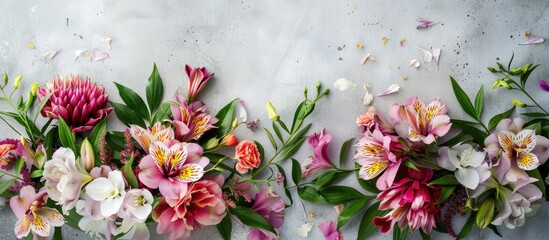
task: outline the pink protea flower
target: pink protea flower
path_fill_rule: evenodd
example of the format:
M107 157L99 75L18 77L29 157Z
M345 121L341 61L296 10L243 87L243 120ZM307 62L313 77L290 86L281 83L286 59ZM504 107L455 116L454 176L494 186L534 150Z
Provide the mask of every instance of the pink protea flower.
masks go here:
M398 135L413 142L422 142L426 144L429 144L435 141L437 137L443 136L451 129L450 117L446 114L447 112L446 105L437 98L432 101L427 105L420 101L418 97L412 97L407 100L404 105L394 104L390 111L390 116L395 126L395 129Z
M160 202L153 211L152 216L155 221L158 222L157 231L160 234L168 233L168 239L186 239L190 238L194 231L204 226L209 226L218 224L226 214L226 206L222 198L222 193L221 186L223 182L222 176L219 174L217 178L210 180L203 180L190 184L188 190L185 195L178 199L169 201L163 197L159 198Z
M171 109L173 116L173 120L168 121L175 127L175 138L183 142L196 141L206 132L211 129L215 128L214 124L219 120L206 111L206 106L202 102L198 101L188 104L178 94L177 98L178 104L172 104Z
M272 227L276 229L282 226L284 219L284 212L285 204L282 198L267 188L262 188L256 195L254 202L251 208L255 211L260 214L270 223ZM277 239L277 235L269 231L264 230L255 228L247 235L247 240L266 240Z
M18 220L15 225L15 233L17 238L22 238L28 235L31 230L33 234L42 237L50 237L53 233L54 227L58 227L64 225L64 217L55 209L47 207L43 207L48 197L44 187L36 193L34 187L30 186L24 186L21 190L19 196L12 197L10 200L10 206Z
M159 188L161 194L168 199L178 199L186 193L188 184L199 180L204 175L204 168L209 162L209 158L202 157L203 149L198 144L190 143L182 143L175 141L168 141L164 142L156 142L151 144L148 155L143 158L139 164L140 171L138 175L140 181L146 186L153 189Z
M104 93L104 88L91 83L89 78L81 79L78 75L74 76L71 75L65 78L58 76L54 78L53 82L49 82L46 87L43 87L38 90L38 98L41 102L50 93L52 93L51 97L48 99L41 112L42 116L54 119L62 118L70 127L73 132L81 132L90 130L111 112L112 108L106 106L108 102L108 95Z
M303 163L302 168L302 177L307 177L322 169L329 169L334 167L333 163L330 160L328 154L328 145L331 141L332 135L326 133L324 128L320 133L315 133L309 136L307 140L308 144L314 149L312 155Z
M208 74L207 71L204 67L198 68L193 68L188 65L186 65L185 70L189 78L188 87L188 92L187 94L188 98L188 103L193 102L196 97L201 90L211 78L214 74Z
M376 199L381 201L379 208L381 210L391 210L384 217L374 217L374 224L379 227L383 233L388 232L396 221L401 230L408 226L412 232L420 228L426 233L430 233L433 228L436 224L435 220L436 216L440 214L440 207L434 204L440 198L441 192L441 188L437 186L433 186L428 184L433 175L432 169L421 168L419 171L408 169L408 175L402 178L392 186L384 190L378 195Z

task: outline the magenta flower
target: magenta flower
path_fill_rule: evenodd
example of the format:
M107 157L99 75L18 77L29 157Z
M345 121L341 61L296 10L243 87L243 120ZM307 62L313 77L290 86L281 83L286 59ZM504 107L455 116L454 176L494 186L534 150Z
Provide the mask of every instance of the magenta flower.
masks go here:
M263 216L271 225L274 229L281 227L284 221L284 212L285 204L282 198L275 193L270 190L266 188L262 188L256 195L254 202L251 208L256 212ZM251 231L247 236L247 240L268 240L277 239L277 237L274 233L261 229L256 228Z
M447 112L446 105L438 99L435 99L427 105L420 101L418 97L412 97L407 100L404 105L393 105L390 111L390 117L394 124L398 135L413 142L422 142L426 144L429 144L435 141L437 137L443 136L451 129L450 117L446 114Z
M320 133L315 133L309 136L307 140L308 144L314 149L312 155L305 160L302 167L302 177L307 177L322 169L329 169L334 167L328 156L328 145L331 141L332 135L325 133L325 129L322 129Z
M205 68L204 67L198 68L193 68L186 64L185 69L185 70L189 78L188 87L188 91L187 95L188 99L188 103L189 103L193 102L195 98L201 90L211 78L214 74L208 74Z
M429 233L436 226L435 218L440 212L440 208L435 203L440 198L441 190L440 186L428 185L433 175L432 169L422 168L419 171L408 169L408 175L403 177L391 187L384 190L378 195L376 199L381 201L380 203L379 210L387 210L391 211L382 217L375 217L373 221L376 226L380 227L381 231L385 233L389 231L396 222L401 229L403 229L408 226L412 232L421 228L422 232Z
M419 23L417 27L418 30L421 29L427 28L433 25L439 24L437 23L439 22L435 23L429 20L421 18L417 18L419 19L416 19Z
M204 168L209 162L209 158L202 157L203 149L198 144L190 143L182 143L175 141L167 141L165 142L156 142L151 144L148 155L143 158L139 164L140 171L138 175L140 181L146 186L153 189L158 188L161 194L169 200L174 199L179 199L186 194L188 184L200 180L204 173Z
M539 85L540 89L546 92L549 92L549 82L548 84L546 80L539 80Z
M107 107L108 99L108 95L104 93L104 88L91 83L89 78L82 79L77 75L75 76L69 76L63 79L59 76L55 77L54 80L38 90L38 98L40 102L49 94L52 94L41 111L42 116L54 119L62 118L70 127L73 132L81 132L90 130L110 113L113 108Z
M168 121L175 127L175 138L183 142L186 142L199 139L203 134L211 129L215 128L214 124L219 120L206 111L206 106L204 106L202 102L198 101L188 104L178 94L177 99L179 104L172 104L171 108L173 116L173 120Z
M343 237L337 229L337 226L335 222L331 221L326 221L319 225L319 228L321 232L322 232L326 240L341 240L344 238Z

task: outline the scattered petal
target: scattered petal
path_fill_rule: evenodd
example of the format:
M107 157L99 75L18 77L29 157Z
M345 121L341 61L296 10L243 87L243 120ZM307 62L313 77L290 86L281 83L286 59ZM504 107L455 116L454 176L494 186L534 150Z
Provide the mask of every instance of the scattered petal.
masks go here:
M387 37L383 37L382 40L381 39L383 45L386 46L388 42L388 38Z
M363 47L364 46L360 43L357 43L356 46L357 49L362 49Z
M440 22L437 22L435 23L429 20L421 18L417 18L419 19L415 19L420 23L417 25L417 29L421 29L430 27L430 26L438 24Z
M539 44L544 42L544 39L540 37L533 37L531 38L527 41L521 43L518 45L528 45Z
M549 92L549 85L547 81L545 80L539 80L539 85L540 89L546 92Z
M346 205L340 204L335 206L334 205L334 209L338 215L339 215L345 206Z
M84 57L89 57L90 55L89 51L85 50L76 50L75 53L75 61L79 59L77 58Z
M391 84L386 91L377 95L378 96L384 96L399 92L400 88L401 87L397 84Z
M366 93L365 94L365 95L363 99L363 104L367 106L368 105L373 101L373 95L369 92L368 87L371 87L367 84L364 84L364 88Z
M409 66L412 67L419 68L420 64L419 60L415 59L412 59L408 61Z
M313 225L309 223L306 223L302 225L297 229L298 235L299 236L303 238L307 238L308 236L308 234L311 230L313 226Z
M92 60L94 61L98 61L110 58L109 54L106 52L105 52L95 49L92 53Z
M440 58L441 50L440 48L433 48L432 51L432 55L437 65L438 66Z
M368 60L374 61L377 59L370 53L369 52L366 56L361 59L361 64L365 64Z
M100 40L106 43L109 50L113 49L112 48L111 44L112 42L112 38L110 37L104 37Z
M247 120L247 112L244 105L244 101L242 100L240 100L239 103L239 118L241 122L246 122Z
M401 79L403 80L407 80L408 78L408 76L406 75L402 75Z
M423 51L424 55L424 62L427 62L428 63L432 61L433 55L429 50L424 49L417 46L415 47Z
M34 49L35 47L35 45L33 44L29 44L27 45L28 49Z
M334 86L337 90L341 91L345 91L350 90L356 88L356 84L353 82L344 78L340 78L339 80L338 78L334 84Z
M59 51L51 51L47 52L43 55L46 60L50 60L53 59L58 52Z
M402 37L400 41L400 46L403 47L406 45L407 41L405 37Z

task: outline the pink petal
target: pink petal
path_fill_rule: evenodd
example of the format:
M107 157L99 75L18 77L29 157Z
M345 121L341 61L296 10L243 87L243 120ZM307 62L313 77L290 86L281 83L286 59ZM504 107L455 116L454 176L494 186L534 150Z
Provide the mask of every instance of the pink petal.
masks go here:
M368 60L374 61L377 59L370 53L369 52L366 56L361 59L361 64L365 64Z
M381 93L376 96L384 96L399 92L400 88L401 87L397 84L391 84L388 88L387 90L382 93Z
M104 42L105 42L109 50L113 49L112 48L111 44L112 42L112 38L110 37L104 37L100 40Z
M419 68L420 64L419 60L415 59L412 59L408 61L408 63L410 67Z
M92 53L92 61L98 61L110 58L109 54L106 52L95 49L94 49Z
M519 44L520 45L528 45L539 44L544 42L544 39L540 37L533 37L528 40Z
M85 50L76 50L75 53L75 59L74 61L78 60L81 57L89 57L90 55L89 51Z

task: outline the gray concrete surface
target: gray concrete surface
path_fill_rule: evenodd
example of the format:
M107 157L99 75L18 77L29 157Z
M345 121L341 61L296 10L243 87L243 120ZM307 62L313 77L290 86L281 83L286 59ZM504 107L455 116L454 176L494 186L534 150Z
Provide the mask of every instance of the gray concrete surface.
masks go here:
M144 85L155 61L165 82L167 100L186 80L183 70L184 65L205 66L217 75L201 96L214 112L231 99L240 97L246 101L250 116L268 124L264 104L272 100L283 117L289 118L302 95L303 85L313 89L317 80L331 87L336 79L344 77L360 85L367 82L371 85L374 93L379 93L392 83L399 83L403 89L398 94L374 100L374 105L384 113L393 102L416 95L424 99L439 96L448 104L452 117L463 117L452 94L448 75L455 76L470 94L485 83L489 114L494 114L510 107L511 96L489 88L496 77L484 69L499 59L506 61L514 51L517 63L537 62L542 64L531 79L549 78L549 43L535 46L518 46L525 39L524 32L549 38L549 2L529 0L451 1L368 1L330 0L230 1L82 1L68 0L50 1L0 1L0 71L6 71L12 76L23 73L26 90L32 81L43 83L57 74L64 75L74 73L88 76L108 88L113 100L119 100L112 80L133 87L144 96ZM315 131L325 126L334 136L331 155L335 160L340 144L346 139L359 136L353 120L367 108L361 104L362 88L346 92L333 91L312 116ZM280 230L282 239L299 239L296 230L305 220L317 225L323 221L335 218L336 214L332 207L304 203L304 209L316 211L315 217L304 219L303 208L298 204L286 210L286 221ZM505 239L546 239L549 205L544 203L537 216L528 219L525 226L515 230L500 229ZM76 49L107 49L100 39L105 36L113 38L110 59L94 62L83 58L73 61ZM422 63L419 69L410 68L406 63L411 58L423 59L423 53L414 46L442 49L440 65ZM13 239L14 216L8 208L0 211L0 239ZM358 219L353 219L342 230L345 239L355 239L358 229ZM442 22L428 29L416 31L418 16ZM215 228L211 227L198 232L193 239L219 239ZM65 239L86 239L85 233L65 227L63 233ZM498 239L490 230L472 233L471 239ZM240 131L241 139L256 137L267 145L268 141L261 130L256 136L247 131ZM361 66L359 60L370 51L378 60ZM234 239L244 239L248 229L235 226ZM0 137L15 137L4 124L0 124ZM55 50L61 50L51 61L44 60L43 53ZM305 146L298 154L298 159L304 159L312 151ZM314 227L308 239L321 239L320 231ZM535 96L544 97L544 93L537 90L532 82L529 86ZM384 236L377 232L374 239L390 239L391 235ZM434 234L433 239L448 239L448 235ZM408 42L401 48L399 40L404 37ZM380 42L383 37L389 38L386 47ZM353 179L347 179L347 184L358 186ZM357 42L363 44L363 49L356 49ZM35 49L28 49L27 44L35 44ZM548 103L547 99L539 98L544 105ZM464 219L457 219L457 228ZM163 239L153 233L153 239ZM411 238L421 238L416 232ZM120 125L109 126L120 129Z

